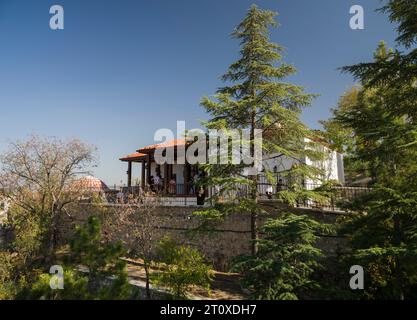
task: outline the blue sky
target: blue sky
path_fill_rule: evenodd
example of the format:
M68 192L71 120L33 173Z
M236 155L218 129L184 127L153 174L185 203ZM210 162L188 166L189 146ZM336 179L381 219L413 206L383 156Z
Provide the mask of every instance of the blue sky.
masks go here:
M198 103L203 95L212 95L221 84L220 77L238 56L238 43L230 37L230 33L243 17L252 3L279 12L278 20L281 26L272 31L271 39L286 48L285 61L295 65L300 72L288 80L305 87L307 92L321 94L303 114L303 119L310 127L319 128L318 120L329 118L329 109L335 105L339 96L354 83L350 75L341 75L337 68L342 66L370 60L379 40L385 40L394 47L395 31L385 15L373 11L381 5L377 0L263 0L154 0L150 1L132 0L0 0L0 153L7 145L8 141L34 134L64 138L78 137L98 147L100 162L94 173L98 177L111 184L126 180L126 164L118 162L118 158L142 146L153 143L153 133L160 128L175 128L177 120L185 120L188 128L195 128L206 115ZM53 31L49 28L49 7L54 4L61 4L65 11L65 30ZM349 25L349 8L357 3L365 8L365 30L350 30ZM139 176L139 165L134 172L134 176Z

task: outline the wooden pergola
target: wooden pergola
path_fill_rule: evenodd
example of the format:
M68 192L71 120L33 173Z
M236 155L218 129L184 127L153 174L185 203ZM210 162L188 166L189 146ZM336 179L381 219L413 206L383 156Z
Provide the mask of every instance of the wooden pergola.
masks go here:
M141 171L141 176L142 188L146 187L145 186L145 169L147 160L149 155L137 152L126 156L122 158L120 158L121 161L126 162L128 163L128 167L127 174L128 177L127 184L129 188L132 186L132 163L141 163L142 170ZM149 165L149 169L150 171L150 167Z
M156 162L154 157L156 149L164 149L173 148L174 150L175 160L177 157L177 150L179 147L186 148L191 143L182 138L164 143L152 145L139 149L136 152L121 158L120 160L128 163L127 176L127 184L129 188L132 187L132 163L141 163L141 184L142 190L151 185L151 164ZM163 190L166 195L168 192L168 183L173 175L173 164L164 163L162 166L163 172ZM185 159L183 174L184 182L184 195L189 195L190 188L191 166ZM161 168L158 166L156 170Z

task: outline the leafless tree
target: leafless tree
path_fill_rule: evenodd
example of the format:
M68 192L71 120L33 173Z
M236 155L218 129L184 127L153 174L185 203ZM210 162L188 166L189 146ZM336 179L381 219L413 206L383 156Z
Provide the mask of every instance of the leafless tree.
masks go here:
M86 174L95 162L95 149L77 139L63 141L56 138L41 138L37 136L32 136L28 140L12 142L7 151L0 156L1 167L0 176L0 186L3 190L5 195L10 201L11 205L20 207L20 210L40 220L41 226L45 231L43 235L43 240L46 247L45 258L53 257L57 241L57 228L60 215L66 212L66 207L78 199L83 191L81 187L75 183L81 174Z
M155 235L158 228L160 228L163 220L157 211L159 202L158 197L140 197L138 198L130 198L128 204L119 206L116 207L116 217L114 225L118 230L118 234L122 234L121 239L131 250L135 256L143 260L143 264L145 272L146 282L146 294L148 299L151 299L150 288L150 271L154 248L156 244Z

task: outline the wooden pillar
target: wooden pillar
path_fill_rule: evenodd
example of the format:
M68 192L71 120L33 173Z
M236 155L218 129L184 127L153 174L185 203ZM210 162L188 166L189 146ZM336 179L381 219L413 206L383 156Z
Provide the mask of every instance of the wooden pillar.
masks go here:
M144 192L146 180L145 175L145 163L146 163L144 159L141 163L141 187Z
M150 187L151 183L151 157L149 153L147 156L147 183Z
M183 174L184 180L184 194L187 195L189 194L189 188L190 172L189 164L186 162L184 166L184 170Z
M168 192L168 181L169 183L168 174L168 164L166 163L164 163L164 193L167 194Z
M128 168L127 173L128 177L127 182L127 186L130 188L132 185L132 163L130 160L128 163Z

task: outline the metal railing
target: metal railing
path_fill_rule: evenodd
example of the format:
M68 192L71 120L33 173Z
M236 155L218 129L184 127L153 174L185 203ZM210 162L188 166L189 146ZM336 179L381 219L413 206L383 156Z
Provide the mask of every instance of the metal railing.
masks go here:
M372 189L364 187L330 186L325 186L319 183L307 183L302 181L297 184L293 184L281 177L277 176L272 179L273 183L264 175L259 175L257 183L257 197L261 200L278 200L280 192L290 190L295 191L296 188L302 189L306 191L315 191L315 194L322 196L317 197L307 197L297 200L296 207L312 208L335 211L343 211L340 207L343 202L347 202L352 200L359 196L370 193ZM231 190L223 191L219 188L214 187L210 191L210 195L219 195L220 199L224 201L232 201L237 200L242 197L248 197L251 191L248 185L237 185Z
M370 193L372 189L369 188L359 187L334 186L324 192L326 195L324 200L310 199L306 199L297 201L297 206L300 207L312 208L335 211L345 211L341 208L343 203L349 202L360 196ZM322 186L315 184L306 184L306 189L308 190L322 192Z
M112 185L106 193L111 194L117 194L121 192L126 195L132 194L133 195L142 195L145 193L149 194L153 194L166 197L187 196L195 196L195 188L190 184L187 191L185 184L177 184L173 185L168 185L165 192L164 186L160 185L146 186L144 191L141 186L130 186L132 187Z
M300 185L304 190L315 191L319 194L327 195L320 200L313 198L306 198L297 201L297 207L313 208L326 210L341 211L340 206L342 202L350 201L359 196L369 193L372 189L364 187L333 186L324 188L323 184L315 183L301 183ZM158 196L165 199L164 202L171 203L178 202L178 205L194 204L196 196L196 189L190 184L187 191L184 183L168 186L166 193L163 186L158 186L147 187L145 191L146 194ZM279 198L279 193L293 188L287 180L278 176L274 177L272 184L265 175L259 175L257 185L257 195L260 200L275 200ZM221 188L212 187L207 190L207 198L221 194L220 198L225 201L230 201L239 200L239 198L249 196L250 192L249 186L245 185L236 185L232 190L222 191ZM119 196L121 191L123 195L123 202L127 204L129 195L144 195L144 190L139 186L134 186L130 187L122 186L113 186L106 194L107 200L112 203L120 202Z

